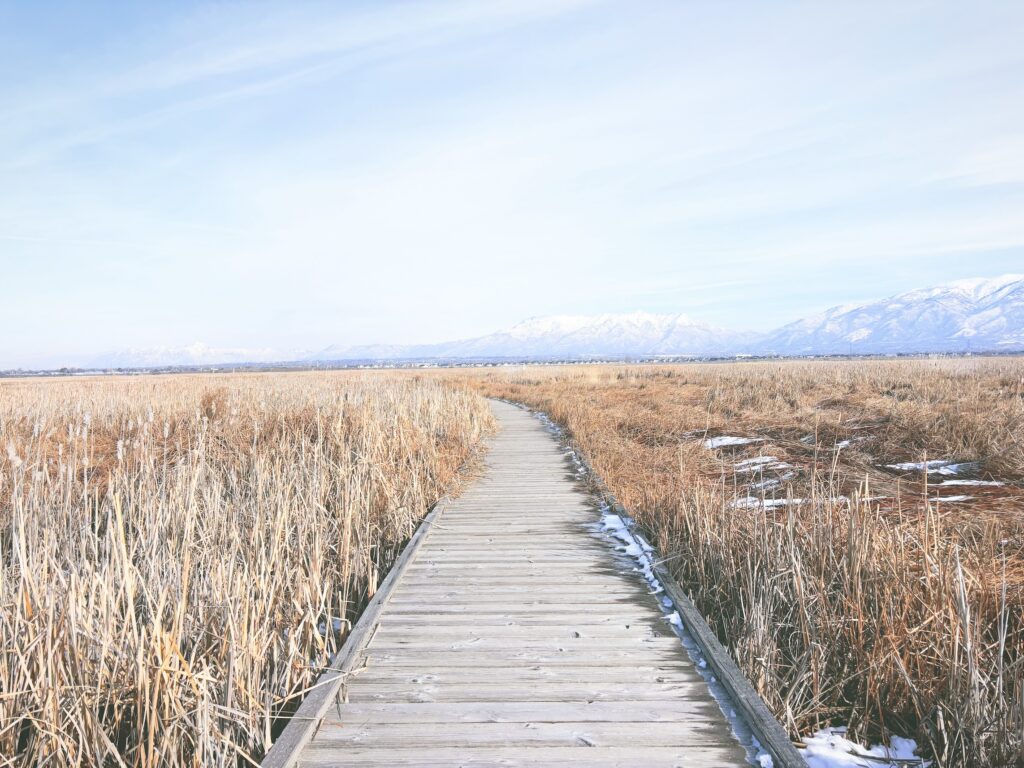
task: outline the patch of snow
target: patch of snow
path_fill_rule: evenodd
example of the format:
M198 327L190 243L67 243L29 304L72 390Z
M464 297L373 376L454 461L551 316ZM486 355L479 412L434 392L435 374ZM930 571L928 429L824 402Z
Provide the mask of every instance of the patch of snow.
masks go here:
M808 500L800 498L796 498L790 499L782 498L780 499L772 499L764 500L763 505L767 508L775 508L790 505L800 505L806 503Z
M806 502L806 499L798 498L789 499L785 498L771 499L764 499L752 496L749 496L735 499L730 505L735 508L750 509L763 507L769 509L790 505L800 505Z
M953 479L951 480L945 480L939 485L944 486L978 486L995 487L1004 486L1006 483L999 481L992 481L965 479Z
M954 503L963 502L971 499L974 497L967 495L953 495L955 496L935 497L929 499L930 501L935 502Z
M637 558L641 558L644 553L643 549L633 536L629 532L624 520L620 516L606 511L602 516L602 529L625 544L618 549L631 557Z
M754 489L762 490L780 487L783 483L795 478L796 474L792 472L787 472L777 478L772 478L751 484L750 487Z
M734 508L756 508L761 506L762 500L756 497L750 496L746 496L748 497L736 498L729 505Z
M761 472L765 470L780 470L791 469L792 465L785 462L773 461L768 462L744 466L737 465L734 471L737 474L748 474L757 472Z
M721 436L704 440L703 447L710 450L723 447L745 445L764 441L760 438L751 438L732 436Z
M792 505L797 506L812 503L812 499L798 498L772 498L764 499L753 496L735 498L730 504L731 507L741 509L752 509L759 508L772 509ZM828 501L837 502L849 502L849 497L842 495L827 498L820 498L819 502L824 503ZM887 497L872 497L877 500Z
M347 620L339 618L331 618L331 628L334 633L339 633L351 625ZM326 636L327 632L327 623L322 621L318 625L318 633L323 636Z
M979 469L981 465L977 462L966 462L957 464L948 464L938 469L938 474L943 475L956 475L975 471Z
M834 727L822 730L804 739L803 756L810 768L896 768L910 766L919 766L926 768L930 763L917 755L917 745L914 740L896 736L891 737L890 746L878 745L867 748L852 741L846 737L847 729L842 727Z
M734 465L737 469L741 468L752 467L777 461L777 458L772 456L761 456L739 461Z
M926 471L930 474L938 474L946 476L952 476L977 471L980 467L980 462L968 462L954 463L948 460L933 460L925 462L907 462L884 465L888 468L906 472L915 471L919 472Z
M934 460L925 462L906 462L886 465L887 468L894 469L900 471L921 471L926 470L930 472L952 465L952 462L945 460Z

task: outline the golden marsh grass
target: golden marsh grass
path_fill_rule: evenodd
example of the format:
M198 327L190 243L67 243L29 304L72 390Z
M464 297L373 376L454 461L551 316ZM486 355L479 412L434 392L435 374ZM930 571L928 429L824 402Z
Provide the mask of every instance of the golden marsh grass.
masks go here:
M252 764L271 742L276 716L299 699L344 640L348 628L425 512L451 485L493 425L487 405L479 396L413 378L302 374L0 381L0 765L204 766Z

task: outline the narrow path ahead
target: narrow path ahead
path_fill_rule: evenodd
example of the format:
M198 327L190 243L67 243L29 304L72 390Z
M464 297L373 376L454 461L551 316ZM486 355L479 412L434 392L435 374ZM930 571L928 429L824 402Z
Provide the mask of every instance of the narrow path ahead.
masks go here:
M593 501L580 487L561 448L534 417L512 405L493 404L503 429L490 445L485 475L436 518L392 591L372 638L343 686L339 705L331 706L313 740L301 750L299 766L644 766L746 766L746 754L643 580L598 530Z

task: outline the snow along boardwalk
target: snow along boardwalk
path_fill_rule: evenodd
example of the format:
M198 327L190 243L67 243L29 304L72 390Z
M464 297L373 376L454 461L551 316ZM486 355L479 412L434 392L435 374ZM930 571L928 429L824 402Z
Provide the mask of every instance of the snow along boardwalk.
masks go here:
M594 502L576 480L566 455L544 426L526 411L498 401L493 406L502 428L490 444L484 475L422 527L387 594L359 652L345 666L344 681L328 703L298 713L319 724L309 741L290 726L294 745L278 744L263 765L336 766L746 766L748 756L642 577L601 531Z

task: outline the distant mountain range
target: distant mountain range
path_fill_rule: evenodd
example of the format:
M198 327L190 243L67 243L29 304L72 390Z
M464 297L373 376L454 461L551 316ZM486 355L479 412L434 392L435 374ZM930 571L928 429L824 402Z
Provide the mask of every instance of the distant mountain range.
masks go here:
M211 347L203 343L198 342L187 346L170 347L130 348L107 354L86 363L86 367L109 368L152 368L182 366L203 366L246 363L271 362L281 361L280 353L270 348L257 349L249 348L223 348Z
M330 347L320 351L315 357L322 360L381 359L387 360L433 358L454 359L479 358L503 358L526 359L588 357L612 357L634 355L681 355L710 356L727 354L744 340L745 335L692 320L683 315L661 315L638 312L630 314L606 314L594 316L572 316L568 315L529 319L506 330L480 337L431 345Z
M755 345L753 349L762 354L802 355L988 351L1024 349L1024 275L1007 275L999 278L963 280L925 289L916 290L864 305L836 307L773 331Z
M723 329L679 314L634 313L532 318L503 331L468 339L425 345L330 346L314 353L265 349L220 349L197 344L186 347L128 350L89 361L88 368L134 368L274 362L325 362L494 359L523 360L613 358L644 356L719 357L744 354L787 356L1024 350L1024 275L1009 275L997 278L964 280L905 293L866 304L835 307L764 334Z

